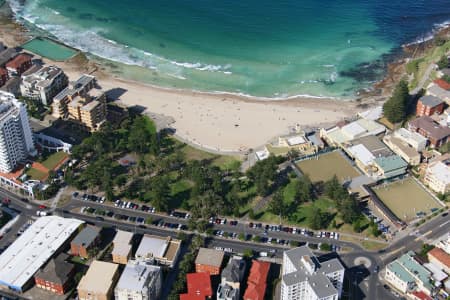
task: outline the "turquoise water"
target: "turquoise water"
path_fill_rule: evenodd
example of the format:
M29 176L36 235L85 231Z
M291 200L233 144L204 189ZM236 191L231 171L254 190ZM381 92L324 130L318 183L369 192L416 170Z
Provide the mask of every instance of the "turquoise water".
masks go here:
M20 46L23 48L39 55L50 59L56 61L64 61L74 56L78 52L75 50L70 48L49 39L43 38L35 38Z
M65 1L57 0L29 0L23 5L16 1L9 0L10 4L18 16L69 45L115 63L106 63L113 72L125 77L164 86L209 91L220 91L281 98L297 95L352 97L357 90L368 87L383 74L386 62L400 45L424 37L432 31L434 25L450 20L450 7L447 0L414 1L380 0L359 1L353 0L320 1L308 0L287 0L271 1L265 0L229 1L207 0L126 0L78 0Z

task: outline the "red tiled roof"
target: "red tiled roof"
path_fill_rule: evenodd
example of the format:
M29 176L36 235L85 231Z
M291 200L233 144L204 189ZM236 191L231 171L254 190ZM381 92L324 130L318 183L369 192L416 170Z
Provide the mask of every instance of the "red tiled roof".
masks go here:
M268 274L270 267L270 263L256 260L252 260L252 265L249 276L247 282L247 288L244 295L244 300L263 300L265 295L266 287L266 282Z
M448 254L443 250L441 248L435 247L430 252L429 250L428 255L433 257L439 261L443 264L448 268L450 268L450 255Z
M202 300L206 297L212 297L212 292L211 281L209 273L204 272L200 272L198 273L190 273L186 275L187 280L187 284L188 294L190 295L199 296L203 296ZM196 299L198 298L193 298Z
M435 85L436 84L443 89L448 90L450 90L450 83L449 83L446 81L442 79L437 79L435 80L434 81Z
M179 297L180 295L180 300L205 300L205 297L200 295L190 294L180 294Z
M22 53L17 56L12 60L7 63L6 66L7 68L11 68L15 69L19 68L22 64L26 63L26 62L31 60L31 56L27 54Z
M432 300L432 298L430 297L422 291L416 291L412 293L415 297L421 300Z

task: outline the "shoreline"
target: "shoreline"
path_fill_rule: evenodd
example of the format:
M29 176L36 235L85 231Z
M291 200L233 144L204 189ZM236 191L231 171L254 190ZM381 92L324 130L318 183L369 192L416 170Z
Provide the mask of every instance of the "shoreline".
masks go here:
M243 154L250 149L258 149L277 136L288 134L296 127L309 128L326 127L344 119L353 117L356 113L382 103L390 94L392 88L405 73L404 66L408 53L404 50L402 57L388 64L385 78L374 83L372 89L360 92L356 99L309 97L295 96L284 98L271 98L223 92L208 92L164 87L118 77L106 71L106 64L100 64L91 60L81 51L75 57L64 62L56 62L43 58L44 63L61 67L72 81L83 73L90 73L97 77L100 86L106 91L118 91L116 101L129 107L136 106L144 108L144 113L150 116L161 127L169 126L174 129L176 135L181 140L211 152L236 155ZM0 40L9 46L17 46L32 37L24 26L16 21L11 10L7 11L6 7L0 7Z

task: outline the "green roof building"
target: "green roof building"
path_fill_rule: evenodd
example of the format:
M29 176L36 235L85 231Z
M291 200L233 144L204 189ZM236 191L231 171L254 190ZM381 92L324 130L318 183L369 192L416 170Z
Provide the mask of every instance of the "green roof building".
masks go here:
M377 174L380 179L383 178L385 179L398 176L406 173L406 169L408 165L406 161L403 160L400 156L396 155L390 155L392 156L374 158L373 162L378 169Z

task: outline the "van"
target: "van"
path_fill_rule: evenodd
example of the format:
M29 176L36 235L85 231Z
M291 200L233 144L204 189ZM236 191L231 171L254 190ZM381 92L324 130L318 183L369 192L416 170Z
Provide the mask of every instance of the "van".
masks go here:
M262 257L267 257L268 255L268 253L266 252L261 252L258 254Z

